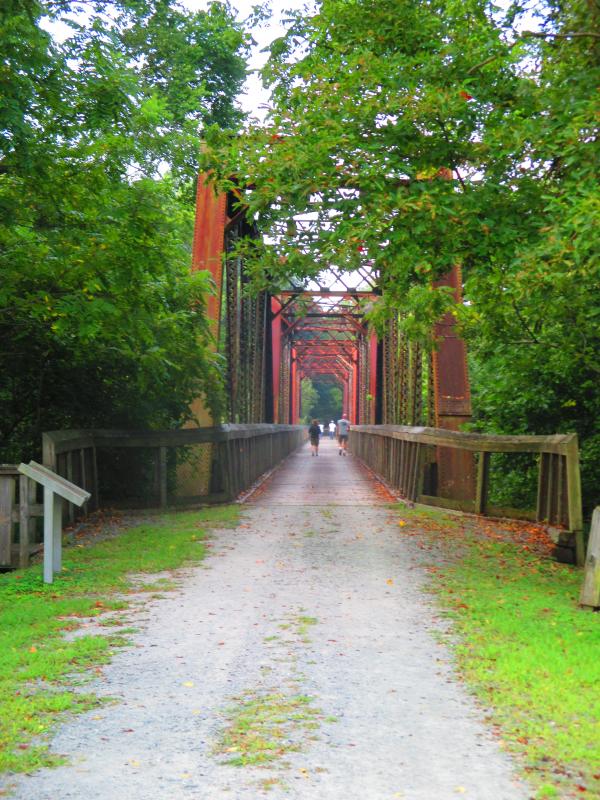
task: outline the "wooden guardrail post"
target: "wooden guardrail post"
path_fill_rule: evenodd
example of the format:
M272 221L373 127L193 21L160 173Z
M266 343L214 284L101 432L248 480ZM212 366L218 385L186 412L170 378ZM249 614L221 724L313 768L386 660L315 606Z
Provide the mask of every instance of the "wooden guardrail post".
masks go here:
M596 507L593 514L584 572L584 580L580 596L580 605L593 608L600 608L600 507Z
M36 491L35 482L31 481L26 475L21 474L19 477L19 496L20 500L19 517L19 566L23 568L27 567L29 563L29 553L31 536L34 531L35 519L31 514L32 506L35 502L36 498Z
M479 452L479 458L477 470L476 496L475 501L475 506L474 510L476 514L484 515L486 510L489 482L491 452Z
M164 446L160 446L157 450L157 478L159 493L159 503L161 508L166 508L168 503L167 480L167 448Z
M10 475L0 477L0 565L11 565L11 552L13 521L13 511L15 500L15 483L14 478Z
M583 532L582 503L581 483L579 463L579 451L577 437L573 438L567 445L566 462L569 529L575 537L575 548L576 562L577 566L583 566L585 559Z

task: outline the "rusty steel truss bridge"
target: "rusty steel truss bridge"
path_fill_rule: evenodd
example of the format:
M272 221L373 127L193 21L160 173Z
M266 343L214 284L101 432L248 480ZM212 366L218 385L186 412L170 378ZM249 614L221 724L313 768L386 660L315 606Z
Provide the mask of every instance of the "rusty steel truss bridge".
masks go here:
M226 362L227 421L234 423L268 422L291 425L300 422L302 381L306 377L336 384L343 393L343 408L353 425L378 424L438 427L456 431L472 416L465 345L456 332L451 314L436 325L437 348L431 354L402 335L397 318L389 321L384 335L379 337L365 324L365 309L381 292L376 274L366 267L351 275L331 268L321 281L312 281L309 285L291 286L274 294L246 292L248 281L242 260L233 253L234 241L253 232L245 213L237 209L235 196L216 193L210 182L201 177L198 183L196 217L193 250L193 270L209 270L217 290L208 302L208 312L219 348ZM471 454L447 451L436 467L438 481L454 488L454 494L473 495L473 466ZM440 282L453 288L456 297L460 296L460 273L457 267Z

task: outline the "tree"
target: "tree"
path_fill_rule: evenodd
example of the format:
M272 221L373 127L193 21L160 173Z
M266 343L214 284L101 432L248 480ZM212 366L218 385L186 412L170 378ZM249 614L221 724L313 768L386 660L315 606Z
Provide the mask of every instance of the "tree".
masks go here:
M343 408L343 393L340 387L336 384L321 380L315 379L313 382L313 386L317 394L316 402L313 408L313 413L319 421L326 425L331 420L337 421L341 416Z
M584 438L585 480L600 472L598 426L588 416L597 406L599 279L595 227L598 199L595 178L597 143L595 123L600 37L597 6L584 0L535 4L517 0L504 12L482 0L416 0L322 0L315 15L295 18L287 35L273 43L264 75L272 90L272 110L267 123L234 137L212 129L204 164L214 169L218 186L235 190L266 235L264 241L239 243L257 286L277 286L293 276L308 278L332 265L348 271L367 265L378 271L383 295L370 314L374 324L401 311L401 324L410 337L432 343L432 324L449 307L456 316L473 352L478 425L506 432L578 429ZM463 270L466 302L459 306L435 281L457 263ZM534 413L541 400L558 413ZM579 383L595 398L584 402L585 391L573 390ZM506 413L497 414L500 401L505 403ZM522 398L531 398L525 414Z
M304 422L308 424L313 417L316 404L318 400L318 394L310 378L303 378L301 382L301 417Z
M204 313L204 299L210 288L207 274L189 275L194 183L197 172L200 133L205 124L234 125L241 119L233 100L245 76L246 36L225 5L214 3L207 12L189 13L174 3L155 0L79 3L67 0L12 0L0 9L0 129L3 143L0 153L0 404L0 435L3 459L25 458L39 448L41 431L52 427L106 425L170 425L185 418L192 398L203 392L215 410L219 402L219 363L212 353ZM60 22L69 32L62 42L46 32Z

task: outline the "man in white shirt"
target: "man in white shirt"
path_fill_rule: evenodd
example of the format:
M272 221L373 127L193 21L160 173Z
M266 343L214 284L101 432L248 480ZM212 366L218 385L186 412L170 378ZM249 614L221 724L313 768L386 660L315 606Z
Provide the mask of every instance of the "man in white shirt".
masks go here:
M336 425L335 421L331 420L328 426L329 434L330 439L333 439L336 429Z

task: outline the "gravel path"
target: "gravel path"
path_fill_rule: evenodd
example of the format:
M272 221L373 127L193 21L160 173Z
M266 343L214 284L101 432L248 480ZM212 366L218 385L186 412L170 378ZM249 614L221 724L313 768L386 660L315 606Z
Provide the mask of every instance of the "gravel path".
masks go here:
M307 447L289 459L245 508L243 524L236 530L215 531L210 555L201 567L183 572L180 588L163 599L151 601L136 613L135 646L119 653L90 688L120 701L75 718L62 726L52 743L52 751L67 755L71 764L18 779L14 796L20 800L210 800L269 797L311 800L448 800L462 796L474 800L526 800L532 793L515 778L510 762L481 720L483 715L454 676L449 652L437 639L443 626L422 587L421 553L411 537L399 537L382 493L351 457L339 457L333 443L325 442L318 459L312 459ZM226 762L239 752L218 752L231 709L249 701L260 703L273 696L285 699L307 697L303 718L285 723L283 741L301 746L299 751L285 754L269 767L231 765Z

